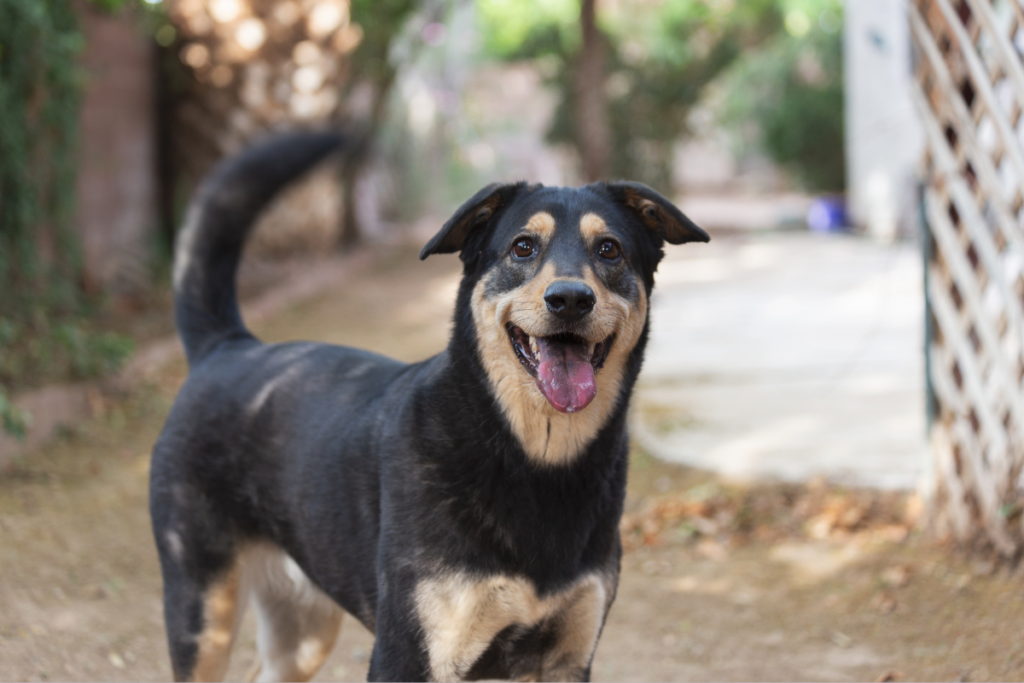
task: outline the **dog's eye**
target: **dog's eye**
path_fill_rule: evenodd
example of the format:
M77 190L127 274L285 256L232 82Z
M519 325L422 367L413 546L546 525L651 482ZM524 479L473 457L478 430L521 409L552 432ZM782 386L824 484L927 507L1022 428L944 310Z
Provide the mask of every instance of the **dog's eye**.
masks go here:
M512 255L518 258L526 258L534 253L535 247L533 240L529 238L521 238L515 242L512 248Z
M599 256L607 260L615 260L619 258L620 254L619 246L614 242L610 240L606 240L599 245L598 252Z

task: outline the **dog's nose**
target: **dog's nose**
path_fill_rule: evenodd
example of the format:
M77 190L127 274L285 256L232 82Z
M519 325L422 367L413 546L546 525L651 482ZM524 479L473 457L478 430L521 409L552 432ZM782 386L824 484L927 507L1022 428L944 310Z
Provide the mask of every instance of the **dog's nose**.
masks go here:
M591 312L596 302L596 298L592 289L583 282L562 280L553 283L546 289L544 297L548 310L563 320L571 322L582 318Z

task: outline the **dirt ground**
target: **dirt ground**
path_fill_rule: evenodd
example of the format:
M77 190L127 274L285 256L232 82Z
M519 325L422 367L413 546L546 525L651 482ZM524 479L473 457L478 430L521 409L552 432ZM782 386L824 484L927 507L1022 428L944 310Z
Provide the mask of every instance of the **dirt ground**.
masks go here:
M835 489L822 484L740 486L636 452L633 457L624 538L627 547L620 588L593 665L595 680L1024 680L1024 579L1019 572L938 546L907 525L906 497ZM162 623L159 574L147 513L147 476L150 450L185 370L175 361L143 385L118 396L96 396L94 418L0 476L0 680L160 680L170 676ZM458 275L456 258L435 258L419 264L410 251L383 257L339 291L326 292L257 326L256 332L268 340L303 338L358 345L408 360L423 358L444 345ZM362 680L373 637L351 618L318 680ZM250 617L243 625L228 678L241 678L254 657L254 625Z

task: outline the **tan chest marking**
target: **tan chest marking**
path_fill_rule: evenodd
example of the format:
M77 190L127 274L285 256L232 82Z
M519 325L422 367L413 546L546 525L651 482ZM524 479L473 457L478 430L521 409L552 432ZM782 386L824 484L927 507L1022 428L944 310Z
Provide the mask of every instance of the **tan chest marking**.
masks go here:
M535 379L522 367L511 346L505 326L512 319L528 325L530 320L541 320L546 314L543 292L555 278L554 265L548 265L522 286L490 300L485 294L489 278L485 278L473 289L472 306L480 354L493 391L511 428L528 457L536 462L548 465L564 464L577 456L592 442L615 408L627 358L641 335L647 317L647 300L641 287L639 305L634 306L624 298L606 289L588 267L584 280L597 294L598 302L591 314L605 337L615 332L616 337L604 366L596 373L597 395L590 405L579 413L561 413L551 406L537 387Z
M532 584L524 579L505 576L474 578L462 572L443 577L424 580L416 588L416 609L424 630L432 679L439 681L460 680L486 650L496 635L508 626L517 625L531 627L549 619L560 620L556 644L544 659L536 677L551 680L565 679L559 674L581 670L590 662L613 590L599 576L590 574L560 593L540 598Z

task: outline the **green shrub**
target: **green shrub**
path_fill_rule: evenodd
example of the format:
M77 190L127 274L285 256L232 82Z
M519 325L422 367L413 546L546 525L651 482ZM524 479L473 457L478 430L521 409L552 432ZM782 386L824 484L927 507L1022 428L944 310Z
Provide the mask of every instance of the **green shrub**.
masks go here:
M19 439L24 438L28 424L30 423L30 417L25 412L20 410L12 404L6 394L0 388L0 425L3 431Z
M732 130L741 148L758 148L791 173L801 185L810 191L842 191L845 185L844 115L842 48L842 5L836 0L819 0L804 3L808 7L798 10L801 22L792 22L793 12L787 17L786 26L789 31L778 36L760 48L747 53L733 66L720 83L718 109L721 121Z
M714 81L747 50L782 29L777 0L745 0L741 2L708 2L704 0L667 0L663 2L604 4L597 17L606 48L605 65L611 147L610 175L642 181L664 190L672 186L673 143L687 134L687 116L702 97L706 86ZM580 3L576 0L552 1L478 0L484 47L493 56L507 61L534 60L545 65L549 83L560 93L560 101L547 136L550 142L581 145L576 114L577 103L573 79L582 40L579 27Z
M41 298L66 307L75 305L80 259L78 245L71 228L75 177L74 151L77 132L80 82L74 60L83 44L71 0L0 0L0 160L0 274L0 288L6 292L0 300L0 315L23 315ZM39 245L44 242L52 245L52 257L47 262L39 258Z
M116 371L130 355L133 348L132 340L117 334L106 332L90 332L77 325L64 323L58 326L54 331L54 338L59 350L66 358L70 377L78 379L87 379L107 375Z
M84 42L78 27L74 0L0 0L0 427L4 432L23 436L29 417L11 403L11 391L49 381L86 379L110 373L120 366L131 351L131 341L118 335L94 331L88 321L98 305L82 291L80 246L72 227L76 173L76 145L82 77L75 62ZM111 10L126 0L93 0Z

